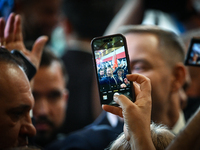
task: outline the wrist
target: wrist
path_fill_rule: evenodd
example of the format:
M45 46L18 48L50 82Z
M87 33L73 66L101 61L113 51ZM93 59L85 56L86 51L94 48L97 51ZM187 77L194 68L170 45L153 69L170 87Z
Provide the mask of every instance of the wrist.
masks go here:
M144 136L132 137L131 138L129 142L130 146L131 144L131 149L144 150L148 150L146 149L151 150L156 150L152 141L152 139L150 135L142 135Z
M151 136L150 125L149 127L145 129L145 126L144 128L140 128L143 130L139 130L139 128L130 134L130 138L129 143L131 145L132 149L143 150L147 150L145 149L151 150L155 150L154 144L153 144Z

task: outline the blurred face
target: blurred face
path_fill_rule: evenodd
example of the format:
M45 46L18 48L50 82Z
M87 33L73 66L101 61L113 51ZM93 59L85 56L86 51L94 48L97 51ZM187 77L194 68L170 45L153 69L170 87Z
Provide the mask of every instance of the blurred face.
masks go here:
M100 72L100 76L103 76L104 75L104 71L102 69Z
M29 82L26 76L22 70L20 68L11 66L12 65L7 65L0 63L0 70L1 68L0 75L0 110L0 149L4 149L13 147L24 146L28 144L26 140L27 136L33 136L36 134L36 130L32 124L30 114L29 114L31 109L32 109L34 104L34 100L31 91Z
M198 58L198 54L195 53L193 57L193 61L195 61L196 62Z
M50 36L51 34L51 33L57 24L58 22L60 6L61 0L37 0L36 2L32 2L34 3L27 6L27 7L22 10L25 11L21 13L23 13L25 17L24 19L26 24L25 27L27 27L27 30L29 30L29 33L36 34L37 32L37 36L44 35Z
M122 73L124 72L121 71L116 72L118 73L118 76L122 76Z
M108 77L112 77L113 76L113 72L111 68L108 68L107 71L107 75Z
M62 74L60 65L58 62L54 61L51 65L47 67L45 66L40 67L35 77L34 78L33 95L35 99L35 105L33 110L33 114L35 118L36 123L35 125L37 132L36 139L42 140L40 139L46 140L50 139L53 134L54 133L60 128L63 123L65 118L65 114L67 97L67 92L65 88L65 81Z
M170 94L172 85L171 84L173 78L171 69L169 68L163 58L158 49L158 42L157 37L151 34L143 33L144 34L134 33L130 33L126 35L126 36L131 66L131 69L132 73L137 73L142 74L150 78L152 86L152 119L155 121L162 121L162 119L166 114L165 110L170 107Z

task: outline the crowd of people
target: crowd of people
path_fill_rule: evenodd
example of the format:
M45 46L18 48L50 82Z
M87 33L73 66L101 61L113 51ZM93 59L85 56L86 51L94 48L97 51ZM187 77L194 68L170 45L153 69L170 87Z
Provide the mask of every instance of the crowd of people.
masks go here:
M130 87L129 85L130 85L129 81L127 80L126 76L128 73L127 65L120 64L119 67L114 68L109 65L108 67L100 68L98 71L98 78L100 86L100 90L103 91L113 90L116 89Z
M200 114L198 89L192 90L197 87L198 79L194 75L199 68L192 68L184 65L189 40L196 35L192 34L183 36L165 28L159 27L159 23L162 19L158 15L154 25L143 25L146 10L156 8L171 15L173 14L159 5L154 7L148 3L152 0L104 0L99 1L93 0L49 0L15 0L9 3L9 14L0 18L0 150L24 150L28 149L47 150L66 150L75 149L100 150L104 149L119 150L178 150L200 149ZM120 33L124 35L126 39L130 62L130 75L126 64L121 60L116 68L109 64L99 66L97 77L100 87L100 91L112 90L129 87L133 83L135 96L135 102L131 101L128 97L122 94L113 94L113 101L120 106L100 105L98 86L95 77L95 72L93 64L90 43L94 37L111 34ZM52 32L61 21L67 45L66 52L60 57L56 56L50 45ZM198 14L197 9L191 6L184 9L186 17L182 18L178 11L173 9L176 19L185 26L185 31L197 26L196 22ZM18 50L37 71L32 79L28 78L27 69L27 62L13 54L11 50ZM7 6L5 1L1 1L0 8ZM62 15L58 15L61 9ZM0 10L0 15L4 14Z

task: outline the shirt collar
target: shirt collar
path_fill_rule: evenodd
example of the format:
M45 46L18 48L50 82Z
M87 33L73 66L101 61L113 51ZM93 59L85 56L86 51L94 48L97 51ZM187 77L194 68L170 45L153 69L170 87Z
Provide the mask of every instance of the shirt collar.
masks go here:
M182 128L183 130L183 128L185 125L185 119L182 111L181 110L178 121L176 123L172 129L171 131L175 134L179 133Z

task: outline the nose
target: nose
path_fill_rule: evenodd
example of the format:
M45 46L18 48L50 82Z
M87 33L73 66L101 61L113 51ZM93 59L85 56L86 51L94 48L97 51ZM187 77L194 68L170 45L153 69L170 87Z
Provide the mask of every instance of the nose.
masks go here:
M37 118L39 116L44 116L48 115L49 111L48 104L47 100L44 98L40 98L42 99L39 99L35 101L35 105L33 109L33 115Z
M28 116L24 119L26 120L23 120L20 130L20 135L25 136L32 137L36 135L36 130L32 123L31 118L28 113Z

